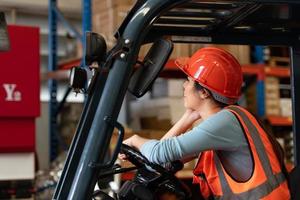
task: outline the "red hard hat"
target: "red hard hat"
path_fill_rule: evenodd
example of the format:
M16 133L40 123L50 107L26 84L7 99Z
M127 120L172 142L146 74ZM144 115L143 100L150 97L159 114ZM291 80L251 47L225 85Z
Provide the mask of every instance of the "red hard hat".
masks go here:
M218 101L227 104L232 104L236 103L239 98L241 94L241 88L243 81L243 77L242 73L241 66L237 60L228 52L222 49L213 47L206 47L200 49L193 54L190 58L178 59L175 61L176 65L188 75L201 85L211 91L212 95Z

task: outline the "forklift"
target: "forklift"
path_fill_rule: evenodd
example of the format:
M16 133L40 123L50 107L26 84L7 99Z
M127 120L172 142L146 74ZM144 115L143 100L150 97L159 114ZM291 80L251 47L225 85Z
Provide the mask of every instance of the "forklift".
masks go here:
M124 129L117 119L125 94L127 90L139 98L147 92L167 62L173 48L173 43L237 44L244 45L275 45L286 46L290 47L291 73L291 85L293 116L293 128L295 167L291 173L291 192L296 200L300 198L295 196L299 188L299 175L298 168L300 160L300 135L300 103L300 92L295 89L300 87L300 56L300 0L253 0L249 1L225 0L138 0L114 35L117 41L114 47L108 51L104 38L99 34L90 32L86 34L86 46L85 59L88 69L76 68L71 69L70 83L76 92L85 91L87 95L84 109L66 159L64 167L53 197L54 200L77 199L92 199L99 195L103 199L114 199L101 190L94 191L95 185L107 175L115 174L137 169L134 179L123 184L116 199L157 199L157 193L164 192L173 193L177 199L191 199L190 191L173 175L182 168L182 164L175 162L163 167L150 162L136 150L123 144ZM125 169L115 164L119 152L126 154L128 158L136 167ZM118 140L110 159L106 159L114 128L118 129ZM137 59L142 44L153 43L142 62ZM90 79L87 71L93 71Z

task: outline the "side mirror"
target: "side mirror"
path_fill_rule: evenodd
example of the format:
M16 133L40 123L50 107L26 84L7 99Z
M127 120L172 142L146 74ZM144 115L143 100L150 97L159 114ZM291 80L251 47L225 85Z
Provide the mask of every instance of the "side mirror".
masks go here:
M142 63L142 66L137 69L132 76L129 84L128 89L134 96L138 97L138 98L143 96L151 87L153 83L158 76L161 71L168 60L169 57L173 49L173 45L171 41L170 40L162 39L158 39L152 46L145 57Z
M0 12L0 51L8 51L10 48L10 44L7 30L7 26L6 24L4 12Z
M105 40L102 35L92 32L86 32L86 38L85 36L86 41L85 54L85 61L87 65L91 65L94 62L98 62L99 65L101 61L104 61L106 55L107 47Z

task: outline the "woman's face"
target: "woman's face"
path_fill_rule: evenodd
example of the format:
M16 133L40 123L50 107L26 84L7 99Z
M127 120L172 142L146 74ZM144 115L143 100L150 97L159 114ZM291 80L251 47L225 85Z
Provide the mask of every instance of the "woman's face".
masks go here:
M195 110L201 105L202 100L200 97L200 91L195 88L195 84L194 80L189 77L188 77L186 81L185 81L183 85L184 91L184 106L187 108Z

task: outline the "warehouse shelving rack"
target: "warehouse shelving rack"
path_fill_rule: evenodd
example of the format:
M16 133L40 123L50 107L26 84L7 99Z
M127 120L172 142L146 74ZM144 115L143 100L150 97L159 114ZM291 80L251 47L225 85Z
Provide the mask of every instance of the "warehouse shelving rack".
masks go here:
M100 75L95 81L94 89L87 98L87 103L80 121L69 152L62 175L56 189L53 199L90 199L97 180L97 174L108 165L104 161L105 152L107 152L113 129L116 124L117 117L130 80L130 75L133 70L141 44L152 41L163 36L168 36L173 42L184 43L240 44L253 45L282 45L290 47L291 65L291 84L293 115L293 125L295 156L295 164L299 166L300 158L300 135L300 106L299 102L300 96L299 90L300 86L300 68L296 67L300 64L300 17L299 12L300 4L299 0L252 0L246 1L208 0L204 1L170 0L163 1L159 0L139 0L129 13L119 28L115 36L117 40L116 49L119 53L112 61L109 72L104 81Z
M57 21L59 20L65 27L70 34L82 42L83 49L85 46L85 40L84 36L85 32L91 30L91 0L82 0L82 34L66 20L63 14L57 6L57 0L49 0L49 4L48 13L49 14L48 21L49 30L48 41L49 56L48 59L48 71L55 71L58 65L57 58ZM49 79L48 84L50 94L49 107L49 130L50 152L50 160L53 161L57 157L58 153L58 131L57 116L64 104L71 89L70 87L67 88L64 95L62 100L58 104L57 97L57 81L54 79ZM85 66L84 58L81 61L81 66Z

